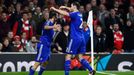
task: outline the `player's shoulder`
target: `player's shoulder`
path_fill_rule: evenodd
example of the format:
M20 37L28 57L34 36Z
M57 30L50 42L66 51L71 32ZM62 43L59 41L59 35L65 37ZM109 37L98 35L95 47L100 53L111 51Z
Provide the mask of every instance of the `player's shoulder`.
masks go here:
M52 22L50 20L46 20L48 21L45 21L44 25L50 25Z
M79 11L77 15L80 17L82 17L82 15Z

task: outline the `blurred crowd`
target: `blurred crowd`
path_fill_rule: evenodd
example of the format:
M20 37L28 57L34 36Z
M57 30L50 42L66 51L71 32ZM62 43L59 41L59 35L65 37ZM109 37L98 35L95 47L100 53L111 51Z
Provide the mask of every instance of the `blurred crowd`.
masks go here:
M71 2L75 1L79 2L81 6L80 5L79 11L82 13L83 17L83 29L85 40L87 47L86 47L87 52L90 52L90 32L89 28L87 24L88 12L93 9L93 17L94 37L94 51L98 53L104 52L108 52L118 54L125 52L134 52L134 0L0 0L0 52L36 52L36 46L39 41L40 40L38 40L40 36L42 31L43 25L49 18L50 7L54 6L54 7L58 8L63 5L66 6L70 6ZM65 16L57 14L57 18L56 23L61 25L63 29L59 32L55 32L55 36L53 40L52 47L52 52L55 53L65 53L65 52L69 37L69 28L70 18L67 16Z

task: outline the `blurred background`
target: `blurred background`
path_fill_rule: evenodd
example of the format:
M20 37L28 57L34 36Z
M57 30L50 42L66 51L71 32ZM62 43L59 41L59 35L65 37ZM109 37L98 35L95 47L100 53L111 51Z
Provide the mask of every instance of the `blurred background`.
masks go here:
M119 70L123 71L130 70L134 70L134 16L134 0L0 0L0 65L1 69L0 70L1 72L6 71L15 71L7 68L5 71L4 64L5 64L10 61L13 63L14 67L17 67L17 62L20 61L27 61L27 63L33 60L36 52L36 45L39 41L39 38L42 32L43 24L48 20L49 16L50 7L54 6L54 7L58 8L62 5L69 6L74 1L80 2L80 6L79 11L82 13L83 17L83 27L84 35L87 47L86 48L87 55L85 55L85 57L90 63L90 55L89 55L91 50L90 43L90 31L88 26L87 25L88 12L93 9L93 13L94 41L94 48L96 64L95 68L98 70ZM47 68L50 69L63 69L63 66L57 67L64 62L64 58L63 58L68 40L69 36L69 29L70 19L69 17L57 14L57 16L56 23L62 26L62 30L59 32L55 32L58 33L53 42L52 47L52 59L54 60L50 60L50 64L54 64L58 66L56 67L52 67L51 65ZM75 64L78 62L74 57L72 60L72 69L83 69L80 64ZM56 62L55 58L58 59L58 57L61 62L53 63L55 60ZM126 65L125 69L121 66L120 68L119 65L120 64ZM28 69L22 69L22 71L28 71ZM114 63L111 66L111 62L116 62ZM100 65L105 62L106 64ZM18 69L14 70L18 72ZM128 67L126 64L129 64ZM12 63L10 63L9 68L11 64Z

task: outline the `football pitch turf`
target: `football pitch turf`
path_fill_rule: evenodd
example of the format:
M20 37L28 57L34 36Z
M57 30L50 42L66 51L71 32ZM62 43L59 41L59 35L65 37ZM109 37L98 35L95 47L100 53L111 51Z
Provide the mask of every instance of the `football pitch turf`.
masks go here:
M98 72L94 75L134 75L134 71L123 72L113 71L102 71L104 72L96 71ZM0 75L28 75L28 72L4 72L6 73L0 72ZM42 74L45 75L64 75L64 71L46 71ZM86 71L72 71L71 70L70 75L88 75L88 72ZM38 75L37 71L34 75Z

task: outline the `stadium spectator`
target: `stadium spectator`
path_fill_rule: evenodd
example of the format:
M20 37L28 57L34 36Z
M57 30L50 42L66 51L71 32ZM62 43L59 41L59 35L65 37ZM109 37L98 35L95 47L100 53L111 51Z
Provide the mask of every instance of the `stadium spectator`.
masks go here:
M97 1L95 0L91 0L91 3L92 7L96 7L97 5Z
M29 39L32 37L33 33L32 25L30 24L28 19L28 15L25 11L22 15L22 18L14 24L13 31L14 37L16 35L20 35L21 33L26 32L26 38Z
M33 0L34 6L37 7L38 5L38 0Z
M114 41L113 30L112 29L106 28L106 32L105 30L106 36L106 49L108 52L112 52L114 48Z
M112 25L116 23L117 25L118 23L121 28L121 25L119 17L116 16L116 12L113 8L112 10L111 8L109 17L105 18L105 24L107 29L112 29Z
M127 19L130 19L131 22L134 23L134 7L132 6L129 7L129 12L127 14Z
M27 37L26 32L22 32L21 35L21 43L23 47L23 48L26 52L26 45L28 42L28 41Z
M64 53L66 52L67 43L69 38L69 28L70 28L68 23L65 23L63 27L63 30L57 35L56 40L56 45L58 46L58 50Z
M24 6L23 8L23 12L29 12L30 11L28 6Z
M29 52L38 52L36 51L37 49L37 44L38 42L35 36L32 36L31 40L27 43L26 47L26 51Z
M13 47L9 42L9 41L7 37L4 37L3 40L3 45L2 52L13 52Z
M85 9L85 13L83 15L83 20L86 21L87 21L89 11L92 9L92 6L89 2L87 5L86 3Z
M125 16L123 10L123 8L119 2L120 1L115 1L113 7L116 12L116 16L119 17L119 18L121 25L124 25L124 23L123 19L125 19L124 16Z
M31 12L32 10L32 14L33 14L35 10L35 6L33 2L31 2L33 1L29 2L29 8Z
M11 43L12 45L13 39L13 32L11 31L9 31L7 35L8 40L9 38L9 43Z
M95 30L94 37L94 51L98 53L101 52L106 52L106 48L105 46L106 42L105 44L106 40L106 35L103 33L102 28L101 26L97 26Z
M99 20L96 14L93 14L93 23L94 31L98 25L101 25Z
M133 47L134 43L134 26L130 20L127 20L126 24L124 28L124 48L125 52L134 52L134 45Z
M104 30L106 34L106 49L110 50L111 51L113 50L114 40L113 33L112 29L114 24L117 24L121 27L118 27L122 30L123 28L124 36L124 46L125 52L133 52L133 47L131 46L133 41L130 41L130 39L133 40L133 33L134 15L134 0L75 0L81 4L80 9L79 9L83 16L83 20L86 21L87 21L89 11L92 10L94 11L93 16L94 14L94 26L95 24L94 29L96 29L97 25L101 25L101 26ZM12 43L11 38L13 38L12 36L12 32L9 31L17 29L16 30L17 35L23 32L20 28L21 28L22 22L22 13L28 11L28 17L30 26L34 29L32 30L34 35L41 35L42 24L48 19L49 15L49 7L53 6L56 7L60 7L58 6L63 5L67 6L74 1L74 0L0 0L0 39L1 44L2 42L2 40L6 35L10 43ZM70 22L70 18L65 16L57 15L59 21L59 17L60 19L60 23L62 26L64 22ZM17 23L18 21L20 27L14 29L16 21ZM3 15L5 19L5 22L3 22ZM87 44L90 49L90 44ZM32 35L27 39L29 40ZM6 11L6 16L4 16L4 15ZM132 23L129 27L130 22ZM127 24L125 24L126 22L127 21L127 22ZM130 21L128 21L128 18ZM1 27L5 27L3 28L1 28ZM7 36L8 33L9 36ZM89 43L90 39L88 42ZM99 22L101 23L98 23ZM14 35L15 37L15 34Z
M14 38L13 44L14 50L14 52L24 52L24 50L20 40L21 40L20 37L21 36L16 35Z
M49 19L49 13L48 9L44 9L43 13L43 17L45 21Z
M35 11L33 15L33 20L35 21L36 25L36 31L37 35L41 35L41 31L42 27L41 28L42 16L42 12L40 7L36 7Z
M33 18L32 12L28 12L28 17L30 25L31 24L33 31L33 35L36 35L36 29L37 31L36 26L36 24Z
M8 20L7 19L7 14L4 12L3 12L1 17L0 24L0 38L1 36L0 41L2 41L2 37L6 37L6 35L10 30L10 24Z
M15 12L14 5L12 4L8 7L7 11L8 17L8 19L10 19L12 14Z
M106 9L105 5L101 4L100 3L99 8L98 18L101 24L103 29L106 29L105 22L105 18L107 17L109 13Z
M83 15L85 12L84 6L81 5L79 9L79 10Z
M113 52L115 54L119 54L123 52L124 50L123 51L124 38L123 33L120 31L119 26L118 24L114 24L113 26L113 30L114 42L114 48L115 48Z
M95 0L91 0L92 9L94 14L97 16L98 16L98 10L97 1Z
M22 7L21 3L17 3L15 7L15 11L11 16L11 20L10 18L11 24L12 29L14 24L14 23L19 20L20 20L22 16L21 17L22 9L21 11Z

